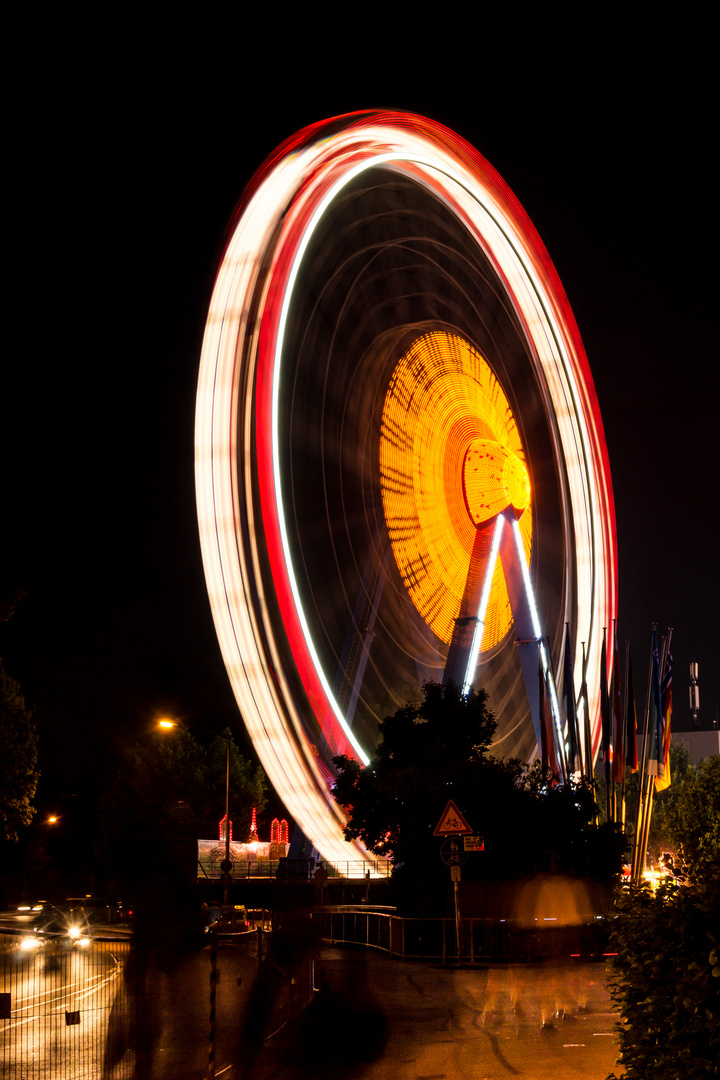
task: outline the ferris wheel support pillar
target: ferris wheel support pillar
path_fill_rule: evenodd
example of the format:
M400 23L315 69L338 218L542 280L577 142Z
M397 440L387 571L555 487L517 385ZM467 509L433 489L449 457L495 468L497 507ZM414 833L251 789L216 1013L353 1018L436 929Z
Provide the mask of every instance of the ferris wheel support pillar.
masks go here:
M511 507L503 513L508 525L503 531L499 551L512 612L520 661L538 747L541 745L538 670L541 665L547 681L553 720L553 730L557 754L563 773L567 775L562 718L550 654L543 638L527 560L518 523Z
M567 775L562 718L550 655L542 634L522 538L514 511L510 507L497 517L493 528L491 548L487 556L477 561L482 570L470 574L462 609L456 623L444 676L453 679L466 694L470 692L477 666L485 623L487 602L497 557L501 560L515 627L517 647L538 748L541 744L538 669L543 668L549 691L557 756L564 774ZM467 610L468 591L477 605L477 615L470 615Z

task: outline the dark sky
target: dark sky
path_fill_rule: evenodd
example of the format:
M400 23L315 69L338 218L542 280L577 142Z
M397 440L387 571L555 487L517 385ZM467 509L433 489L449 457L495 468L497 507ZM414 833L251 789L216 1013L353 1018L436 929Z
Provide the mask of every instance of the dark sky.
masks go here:
M701 716L707 727L720 704L717 547L718 493L715 428L718 396L715 267L714 103L701 61L684 53L682 79L668 61L678 51L672 34L651 54L609 46L591 59L576 50L571 70L561 50L526 60L484 47L471 63L390 64L391 55L402 56L404 39L386 43L371 76L339 50L307 45L279 60L268 39L227 40L219 27L217 41L148 48L129 35L120 47L29 60L43 93L19 106L12 127L9 284L6 309L9 346L3 365L3 593L26 589L13 619L0 625L0 653L36 710L42 745L41 805L105 775L136 740L150 738L153 718L167 711L210 727L241 727L218 650L205 591L195 520L193 461L194 394L205 314L228 223L246 182L273 147L302 126L330 115L373 106L407 109L440 120L476 146L507 181L528 212L555 263L581 328L603 414L615 489L620 567L619 637L632 640L635 667L642 686L652 620L674 627L676 721L687 722L688 662L700 662Z

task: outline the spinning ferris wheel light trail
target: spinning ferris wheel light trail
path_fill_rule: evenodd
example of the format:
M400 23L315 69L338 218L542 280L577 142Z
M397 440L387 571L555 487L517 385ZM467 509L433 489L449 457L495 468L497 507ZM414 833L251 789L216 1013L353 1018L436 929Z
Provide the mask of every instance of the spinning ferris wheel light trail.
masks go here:
M263 766L297 822L327 859L373 861L361 845L343 840L343 814L330 795L333 755L347 753L366 763L375 749L378 721L404 703L408 688L451 671L461 686L484 685L499 722L495 752L530 758L537 752L530 670L540 654L546 673L561 669L564 624L573 631L576 684L587 678L593 752L599 744L599 665L603 631L616 609L616 551L613 500L602 422L582 343L557 275L527 216L500 177L474 149L438 123L401 113L367 112L329 120L301 131L277 150L254 177L245 195L216 280L203 343L196 413L196 483L201 546L215 626L236 699ZM563 725L554 695L555 724Z

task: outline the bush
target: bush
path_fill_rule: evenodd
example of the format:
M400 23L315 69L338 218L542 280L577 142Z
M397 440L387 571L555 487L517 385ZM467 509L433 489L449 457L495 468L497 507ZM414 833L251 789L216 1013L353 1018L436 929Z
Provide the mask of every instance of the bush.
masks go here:
M716 879L686 887L672 883L662 886L654 897L646 886L633 887L618 898L612 941L619 952L613 963L610 989L623 1017L618 1029L625 1080L693 1080L717 1075L720 1048L720 886Z

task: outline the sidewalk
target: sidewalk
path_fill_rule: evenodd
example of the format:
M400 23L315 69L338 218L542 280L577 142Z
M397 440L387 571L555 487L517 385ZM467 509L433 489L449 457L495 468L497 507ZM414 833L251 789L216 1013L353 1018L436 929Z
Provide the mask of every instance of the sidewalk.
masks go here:
M270 1039L255 1057L246 1059L243 1075L248 1080L491 1080L518 1076L531 1080L604 1080L615 1067L618 1049L613 1027L617 1019L607 990L605 966L571 961L565 964L509 965L455 969L388 959L382 952L350 947L324 947L316 967L316 986L323 988L303 1017Z

